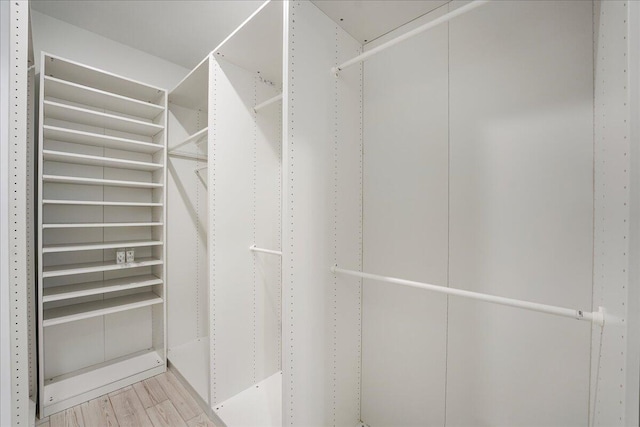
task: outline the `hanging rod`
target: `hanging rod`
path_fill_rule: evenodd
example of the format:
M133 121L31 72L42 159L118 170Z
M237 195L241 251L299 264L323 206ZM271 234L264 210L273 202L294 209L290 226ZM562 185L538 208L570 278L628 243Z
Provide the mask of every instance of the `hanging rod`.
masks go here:
M543 304L480 293L413 281L344 269L334 266L330 268L333 273L346 275L401 285L467 298L539 312L581 320L590 321L594 324L604 326L604 309L599 306L599 311L593 312Z
M208 128L205 128L189 136L184 140L180 143L170 149L169 152L170 154L174 152L179 148L192 142L194 142L198 144L202 138L206 137L208 133Z
M337 76L338 73L346 68L361 62L376 54L401 42L408 39L448 21L456 17L488 3L490 0L476 0L429 22L376 47L373 48L347 61L336 67L331 68L331 73Z
M208 156L203 154L190 153L186 152L178 151L171 151L168 153L170 157L177 157L195 160L204 161L208 161Z
M281 100L283 96L282 92L274 97L267 100L253 107L254 112L256 112L265 107L269 105L277 102Z
M200 171L208 168L208 165L206 166L199 167L194 169L194 172L197 173Z
M276 255L281 256L282 256L282 252L280 251L273 250L256 247L257 246L253 245L249 247L249 250L255 252L259 252Z

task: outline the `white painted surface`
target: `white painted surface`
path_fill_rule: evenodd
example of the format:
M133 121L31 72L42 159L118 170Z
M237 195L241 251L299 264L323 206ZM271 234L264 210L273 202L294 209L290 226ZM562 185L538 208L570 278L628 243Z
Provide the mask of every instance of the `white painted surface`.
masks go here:
M628 341L626 369L626 398L625 405L627 425L640 425L640 265L634 261L640 258L640 194L637 190L640 184L640 2L629 2L628 36L630 41L629 48L630 118L630 153L631 159L630 190L630 214L629 219L630 229L629 273L628 316Z
M279 371L227 400L214 407L215 413L224 423L226 427L282 427L282 373Z
M200 337L192 341L176 346L169 347L168 357L171 364L196 392L204 402L208 402L209 386L209 341L208 337Z
M63 409L62 405L72 406L83 402L83 395L90 395L89 399L93 398L117 389L123 386L122 382L129 378L142 375L142 379L154 372L150 370L163 366L165 359L153 350L144 350L126 357L115 359L109 362L96 365L70 375L62 376L48 381L42 391L44 400L50 403L48 409L42 409L44 417Z
M632 420L638 412L638 401L627 402L627 387L637 387L637 378L627 384L627 366L629 353L636 345L637 336L630 337L629 320L629 309L637 304L637 300L629 301L630 295L637 295L637 289L631 292L629 286L638 287L629 268L631 264L637 264L637 259L631 258L630 244L635 238L635 230L630 234L630 207L635 205L635 196L630 199L630 183L630 168L637 165L629 161L634 152L630 150L630 102L629 89L635 82L629 81L629 2L601 2L595 12L596 58L595 69L595 143L594 210L595 248L593 304L607 307L606 326L602 334L595 328L593 332L592 385L592 414L594 426L633 425ZM627 419L627 410L635 412L632 418ZM629 373L637 369L637 365L630 368ZM630 363L637 364L637 359ZM628 402L631 406L624 408Z
M350 265L361 269L362 157L361 111L362 70L359 66L350 68L337 80L327 71L334 65L360 53L360 44L332 21L310 2L290 2L285 25L288 38L284 81L288 82L284 92L283 104L286 120L283 148L284 167L283 182L284 205L283 222L283 426L357 425L360 413L361 286L358 279L334 276L329 269L332 264Z
M213 60L213 121L210 125L212 132L209 144L210 237L213 248L211 255L212 264L211 289L212 296L211 341L213 372L212 405L216 405L280 370L280 258L258 255L248 249L252 244L280 249L280 117L276 110L256 116L252 108L258 100L274 96L278 92L276 88L261 81L259 75L223 60Z
M91 32L43 14L33 9L31 13L34 47L36 58L36 72L40 71L40 53L44 51L115 73L136 80L166 89L174 87L187 73L188 69L176 64ZM84 2L72 1L66 6L70 9L83 9L102 2L88 1ZM105 13L98 13L93 16L106 24ZM125 12L119 15L118 22L131 16L131 12ZM44 2L43 7L48 3L55 9L59 3L65 2ZM122 6L131 6L129 1ZM105 2L105 6L113 2Z
M28 184L29 178L28 171L32 162L26 157L33 149L27 145L33 142L32 133L29 127L33 122L31 93L33 81L33 75L28 69L30 59L28 2L24 1L10 2L8 9L2 9L3 17L8 15L8 19L2 23L10 28L7 43L1 50L3 58L9 58L2 73L7 73L8 85L4 82L2 96L8 97L8 109L2 108L3 113L8 120L4 123L9 132L4 142L8 148L2 155L8 154L2 169L8 168L7 187L2 186L2 205L8 205L8 209L2 213L2 221L8 221L8 233L3 235L4 241L11 242L7 252L8 262L4 267L9 274L6 294L2 295L3 300L8 297L10 321L10 375L1 379L10 383L10 425L19 427L31 424L29 406L32 382L30 365L32 361L30 353L32 339L29 335L32 330L29 310L31 276L29 270L33 265L33 259L30 255L29 236L31 229L27 221L32 215L32 186Z
M209 1L187 0L166 0L158 1L140 0L119 2L100 0L79 1L75 0L39 1L32 1L34 11L39 14L46 14L123 44L190 69L196 65L200 59L210 52L245 19L262 4L264 0L223 0ZM163 86L169 88L174 86Z
M365 63L364 110L364 229L363 236L364 254L363 271L442 285L448 285L447 262L448 187L448 98L447 29L445 25L381 53ZM440 425L444 424L446 356L447 298L416 289L402 289L397 286L368 281L363 290L363 358L362 420L371 425ZM429 15L430 20L447 12L444 7ZM376 41L376 45L396 36L395 32Z
M59 57L51 58L43 53L41 79L39 170L39 198L47 200L117 201L117 205L81 205L48 203L40 208L38 226L69 222L91 224L156 223L141 227L117 226L59 228L50 226L40 230L39 247L39 268L43 279L39 281L40 355L40 389L52 378L62 375L79 375L79 371L151 348L160 361L152 367L164 369L165 356L164 271L161 264L164 260L165 188L165 126L166 92L89 67L70 63ZM156 103L161 111L154 123L148 122L146 110L135 109L146 117L123 118L123 113L130 114L130 101L103 106L95 113L96 99L78 97L76 92L52 92L46 88L48 84L57 85L56 81L44 78L45 74L104 90L114 90L118 95L138 98ZM73 299L42 302L42 289L94 281L107 281L147 273L159 279L142 288L120 290L106 294L93 292ZM44 400L44 393L40 394L40 414L62 409L94 396L96 391L137 380L146 373L128 371L116 379L104 378L105 384L88 381L91 385L64 399ZM115 263L115 250L122 247L135 248L136 263L119 266ZM111 133L107 138L90 137L92 142L86 145L78 132L45 131L44 124L97 135ZM146 148L130 152L125 149L141 144L126 142L121 137L141 142ZM109 131L109 127L148 134L145 136ZM76 106L55 110L47 107L71 103ZM105 108L123 107L124 111L116 110L104 115ZM102 93L100 100L119 98ZM126 203L137 201L148 205L132 206ZM55 104L44 97L57 96ZM126 165L126 169L108 167Z
M214 58L223 59L252 72L259 73L259 76L271 82L275 83L277 87L281 87L282 83L282 8L285 3L281 1L267 1L251 16L213 51Z
M453 287L562 306L591 307L593 239L593 98L592 5L588 2L514 2L490 4L450 22L450 283ZM454 425L514 425L583 426L588 424L589 392L590 328L585 323L469 301L449 299L447 386L447 423Z
M207 162L170 156L169 160L168 201L168 289L169 346L172 350L207 336L209 317L208 290L209 286L207 249L208 197L206 182L194 170L207 164ZM169 121L169 146L173 147L184 141L188 135L193 135L209 125L207 111L188 109L176 104L170 104ZM206 153L206 138L198 144L191 143L181 148L183 152ZM206 99L207 78L203 87L193 87L176 100L182 101L191 96L204 93ZM170 359L182 373L181 362ZM204 63L204 75L208 77L208 63ZM192 378L188 375L182 375L191 383ZM203 398L208 403L208 391ZM202 374L208 384L208 375ZM193 388L200 389L192 383ZM171 92L170 99L175 96Z
M424 0L420 1L404 0L382 0L370 1L348 0L337 1L329 0L315 0L311 2L336 22L348 33L362 44L370 42L423 15L446 4L446 0Z
M0 2L0 91L1 95L0 100L0 171L1 175L0 184L0 239L2 243L0 249L0 309L0 425L7 426L11 424L13 408L11 391L10 320L10 312L9 257L9 129L9 80L9 29L10 25L9 2Z
M207 182L200 174L194 172L207 165L206 158L209 120L208 108L208 96L210 60L208 56L169 94L169 149L179 146L180 152L193 153L196 157L169 156L168 208L168 279L169 361L194 391L198 393L206 407L210 407L209 389L211 380L209 365L209 311L208 197Z

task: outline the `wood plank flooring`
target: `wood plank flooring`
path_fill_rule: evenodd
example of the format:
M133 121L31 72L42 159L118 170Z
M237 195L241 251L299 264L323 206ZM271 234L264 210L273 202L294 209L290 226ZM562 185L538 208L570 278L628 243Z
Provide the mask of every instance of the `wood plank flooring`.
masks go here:
M170 371L156 376L52 415L48 418L35 422L40 427L197 427L216 427L188 392Z

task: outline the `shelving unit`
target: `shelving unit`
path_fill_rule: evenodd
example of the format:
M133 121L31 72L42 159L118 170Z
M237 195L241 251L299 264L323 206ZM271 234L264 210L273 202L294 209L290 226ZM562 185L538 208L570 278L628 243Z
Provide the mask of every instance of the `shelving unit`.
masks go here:
M166 154L166 91L51 55L43 53L40 87L38 256L40 417L45 416L166 370L165 294ZM115 251L122 248L135 250L135 262L116 264ZM127 334L120 334L122 325L126 325Z
M272 426L281 416L281 261L278 255L281 246L282 170L282 102L282 30L283 2L267 1L219 46L193 69L169 94L169 132L170 174L168 186L169 217L183 218L187 212L192 220L168 228L169 272L169 366L199 399L200 404L222 425ZM237 424L239 413L253 414L250 424ZM227 403L235 409L226 411ZM253 245L262 249L249 249Z
M168 227L168 247L170 263L168 267L168 290L172 303L168 308L168 320L171 325L168 338L168 357L169 365L176 375L193 394L201 407L211 413L210 392L209 319L211 314L208 299L210 284L208 276L209 251L212 243L208 238L209 215L207 201L209 194L207 183L208 150L213 133L208 129L215 129L211 109L211 55L207 55L169 94L168 116L169 120L168 147L171 174L168 181L169 218L180 218L188 211L194 220ZM206 173L199 174L200 169Z

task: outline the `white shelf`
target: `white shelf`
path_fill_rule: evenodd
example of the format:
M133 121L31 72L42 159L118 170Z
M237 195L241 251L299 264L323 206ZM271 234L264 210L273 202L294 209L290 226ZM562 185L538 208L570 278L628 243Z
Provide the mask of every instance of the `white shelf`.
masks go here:
M44 303L63 300L127 290L162 284L163 280L153 275L141 275L102 281L73 284L44 288L42 301Z
M213 51L216 59L221 58L252 72L260 72L260 76L275 83L278 87L282 85L282 72L283 50L282 40L283 24L283 15L282 10L283 2L279 1L266 2L243 23Z
M84 243L61 244L47 245L43 245L42 250L43 254L50 253L54 253L78 251L101 250L107 249L128 248L156 246L163 245L163 241L148 240L144 241L120 241L106 242Z
M97 262L73 264L68 264L43 267L43 278L57 277L73 275L93 273L129 269L136 268L149 267L163 264L163 260L152 258L142 258L132 263L116 264L115 260Z
M164 300L153 292L144 292L96 301L88 302L43 310L43 327L47 327L86 319L149 306L162 303Z
M147 202L125 202L103 201L96 201L74 200L63 200L45 199L42 201L43 205L67 205L90 206L110 206L133 207L161 207L164 205L161 203Z
M48 54L47 53L41 66L45 71L45 75L91 87L108 92L114 93L148 102L159 102L164 90L141 82L115 75L111 73Z
M189 109L202 111L206 114L208 110L209 67L209 59L210 55L208 55L169 93L169 103L181 106Z
M181 142L173 147L170 148L170 153L173 152L179 148L191 143L196 143L202 139L207 137L208 133L208 128L205 128L191 135Z
M50 97L57 98L102 109L115 111L120 113L152 120L165 110L162 106L112 93L48 76L44 76L45 85L44 92L46 97Z
M85 368L71 373L45 380L42 392L43 396L44 416L48 416L67 408L87 401L105 394L164 371L165 360L156 350L147 349Z
M130 222L128 223L122 222L120 223L67 223L47 224L43 224L43 229L55 229L78 228L102 228L125 227L150 227L161 226L164 224L161 222Z
M134 181L125 181L105 179L76 177L69 176L47 175L43 175L43 182L68 184L91 185L125 187L152 188L160 188L164 185L160 183L153 183Z
M175 347L168 349L168 358L170 363L198 394L204 402L208 402L209 370L209 341L208 337L202 337L197 339Z
M43 150L43 157L45 161L59 162L64 163L87 165L136 170L147 171L152 171L163 168L163 164L120 159L65 152L47 150Z
M91 126L146 136L153 136L164 130L163 126L156 124L105 113L95 111L84 108L67 105L51 101L44 101L44 117L54 119Z
M276 372L276 373L216 406L214 408L216 414L224 423L228 427L244 427L248 426L255 427L280 427L282 424L282 406L281 408L282 397L281 393L282 387L282 372Z
M45 140L50 140L101 147L145 153L154 153L163 150L163 145L145 142L130 139L111 136L47 125L43 125L43 135Z

